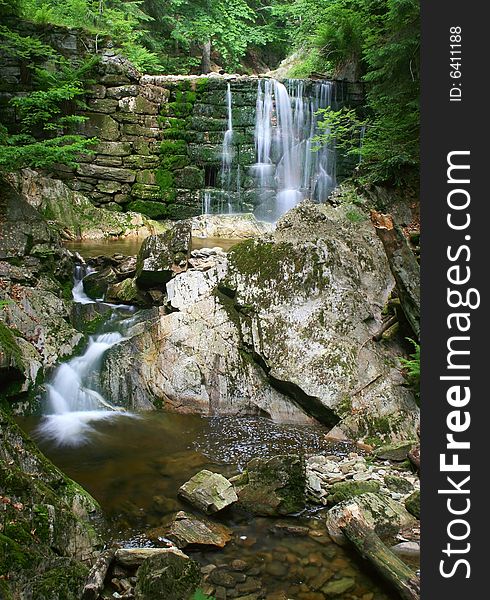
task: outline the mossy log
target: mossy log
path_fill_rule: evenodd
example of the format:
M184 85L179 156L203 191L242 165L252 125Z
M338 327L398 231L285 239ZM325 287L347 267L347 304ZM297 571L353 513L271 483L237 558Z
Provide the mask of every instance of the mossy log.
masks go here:
M346 509L341 518L339 526L344 535L355 548L375 569L399 594L403 600L420 600L420 584L419 579L413 571L387 547L374 531L367 525L360 510Z
M112 562L114 558L115 552L114 550L108 550L101 553L94 564L89 573L83 590L81 600L97 600L103 589L106 576Z
M410 248L402 230L395 224L391 215L386 215L372 210L371 215L371 220L378 236L383 244L390 268L396 283L402 309L415 335L420 339L420 268L415 255Z

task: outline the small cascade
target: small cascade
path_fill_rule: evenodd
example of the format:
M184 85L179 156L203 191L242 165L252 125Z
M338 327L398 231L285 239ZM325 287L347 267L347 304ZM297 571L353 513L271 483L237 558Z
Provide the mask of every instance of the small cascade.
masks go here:
M83 285L83 280L84 276L94 272L95 270L89 266L81 265L76 265L74 275L74 285L72 289L72 296L75 303L84 304L92 304L96 302L88 297L84 290Z
M335 84L327 81L289 80L283 83L273 79L260 79L258 83L255 110L255 128L251 131L244 125L233 126L233 106L236 101L236 123L243 122L243 92L239 87L232 95L232 85L228 82L225 95L226 111L226 128L223 138L221 157L221 170L216 183L208 183L209 187L202 192L202 214L253 211L258 219L274 222L304 198L309 198L316 202L324 202L336 185L334 146L328 143L320 145L315 139L321 131L319 125L322 119L318 111L338 103ZM243 166L243 155L251 158L249 165ZM255 139L249 139L252 132Z
M203 191L202 204L202 214L206 215L211 213L211 193L208 189Z
M226 95L227 113L227 128L224 135L222 154L222 166L221 171L222 187L225 194L226 204L221 212L233 213L231 197L232 191L232 166L234 157L233 138L232 107L232 96L230 83L228 83Z
M120 315L117 306L104 326L107 330L89 338L88 345L83 355L75 357L59 366L47 386L46 398L49 411L37 430L37 434L54 442L59 445L78 445L84 443L93 429L89 423L109 419L119 415L133 416L107 402L99 391L99 376L104 354L111 348L125 339L123 332L131 325L133 320L131 307L125 306L125 314ZM83 292L83 277L93 271L80 265L75 267L74 284L72 292L75 302L82 304L96 303Z

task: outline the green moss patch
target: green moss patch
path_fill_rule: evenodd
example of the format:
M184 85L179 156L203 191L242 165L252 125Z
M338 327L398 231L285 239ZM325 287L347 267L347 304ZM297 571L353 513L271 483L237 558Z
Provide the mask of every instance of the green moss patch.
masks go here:
M133 202L129 203L128 210L140 213L152 219L159 219L163 218L167 216L168 210L166 206L161 202L152 201L146 200L138 200Z

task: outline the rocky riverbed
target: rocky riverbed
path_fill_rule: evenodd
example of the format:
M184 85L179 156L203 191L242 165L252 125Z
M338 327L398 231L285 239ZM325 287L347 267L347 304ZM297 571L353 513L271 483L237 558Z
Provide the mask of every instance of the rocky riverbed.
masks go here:
M2 377L1 525L1 592L10 600L27 593L37 600L119 598L188 600L197 590L215 598L320 600L335 597L351 600L386 600L398 596L417 598L418 506L417 404L402 376L398 357L405 352L401 336L392 331L376 340L395 285L380 244L367 222L352 224L340 208L303 203L282 218L274 230L245 218L166 224L143 242L137 256L92 257L88 263L94 271L83 282L88 301L73 310L72 269L86 261L63 248L59 238L74 236L79 223L63 232L61 212L52 213L44 192L30 193L35 180L30 174L2 195L0 362ZM43 409L44 383L58 363L81 351L90 336L110 319L113 304L140 307L121 341L107 350L100 372L91 383L112 407L152 412L151 416L97 422L86 446L60 449L38 440L55 467L12 422L10 413L29 415ZM373 572L380 569L378 552L356 545L352 527L362 527L396 567L384 583ZM245 240L229 248L192 248L193 232L223 232ZM49 188L72 207L83 201L56 188ZM64 473L84 486L96 501L70 480ZM99 212L87 231L98 230ZM22 426L32 433L35 424L22 420ZM100 535L110 546L101 554Z

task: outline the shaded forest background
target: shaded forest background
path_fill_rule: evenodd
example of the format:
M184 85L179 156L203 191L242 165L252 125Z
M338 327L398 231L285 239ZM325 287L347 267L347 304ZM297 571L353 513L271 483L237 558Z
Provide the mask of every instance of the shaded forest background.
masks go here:
M22 34L19 22L29 21L42 25L53 24L84 29L97 40L107 38L143 73L195 74L210 69L249 74L281 68L277 73L287 77L347 78L365 82L366 104L362 115L333 115L326 121L340 140L353 128L363 127L362 163L358 176L365 182L398 186L413 185L418 180L419 78L420 25L418 0L233 0L0 0L0 39L4 52L22 56L35 81L35 91L14 101L20 125L16 132L0 125L0 169L6 171L26 166L47 167L57 162L73 164L78 153L89 151L91 142L76 134L80 119L76 115L97 56L80 65L68 64L40 39Z

